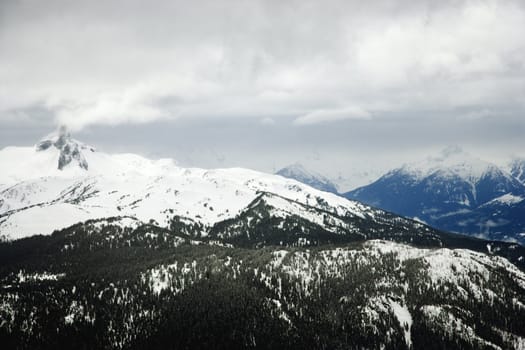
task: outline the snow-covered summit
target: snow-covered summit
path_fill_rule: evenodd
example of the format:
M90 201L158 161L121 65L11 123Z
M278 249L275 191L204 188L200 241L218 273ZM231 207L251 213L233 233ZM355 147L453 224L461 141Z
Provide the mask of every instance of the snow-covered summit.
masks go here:
M302 164L298 163L294 163L277 171L276 174L287 178L293 179L310 186L320 190L335 193L337 193L337 189L335 184L326 177L316 172L306 169Z
M441 177L456 177L466 181L474 183L487 176L494 177L504 177L511 180L511 175L503 171L496 165L473 156L458 146L449 146L436 155L429 157L422 161L406 164L397 170L409 174L416 179L420 180L433 175L438 175Z

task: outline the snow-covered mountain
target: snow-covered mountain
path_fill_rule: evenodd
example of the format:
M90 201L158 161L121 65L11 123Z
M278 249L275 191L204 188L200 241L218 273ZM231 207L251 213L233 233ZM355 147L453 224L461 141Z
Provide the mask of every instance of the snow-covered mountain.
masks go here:
M151 160L132 154L106 154L71 138L68 133L62 130L56 135L50 135L33 147L9 147L0 151L0 163L4 171L0 176L0 235L5 239L12 240L39 234L46 235L87 221L108 220L133 227L148 223L160 228L186 232L190 236L218 240L228 243L250 247L271 244L295 245L300 244L315 244L379 238L408 242L425 242L443 246L449 239L431 228L325 191L320 191L292 179L239 168L210 170L178 167L172 159ZM134 220L115 220L110 218L130 218Z
M310 186L319 190L334 193L338 193L337 188L335 184L330 180L326 177L322 175L312 171L305 169L305 167L299 163L295 163L281 169L276 172L276 174L284 177L296 180L302 183Z
M490 163L476 158L456 147L446 149L438 156L429 158L421 162L405 165L389 172L371 184L346 193L345 197L356 200L409 217L414 217L438 228L460 233L485 236L494 239L516 239L525 242L522 232L525 232L525 215L520 214L520 204L525 195L525 186L511 174Z
M382 212L356 202L347 200L334 194L320 191L291 179L240 168L211 170L179 167L171 159L151 160L132 154L109 155L73 139L63 130L56 135L50 135L33 147L9 147L0 151L0 167L5 170L0 175L0 234L6 239L16 239L39 234L50 234L54 231L88 220L117 217L131 217L144 223L152 222L161 227L169 227L176 220L192 221L200 230L199 236L206 236L212 232L217 232L217 225L253 212L252 208L263 208L275 218L295 217L323 228L327 232L352 231L352 224L348 224L349 219L377 221Z

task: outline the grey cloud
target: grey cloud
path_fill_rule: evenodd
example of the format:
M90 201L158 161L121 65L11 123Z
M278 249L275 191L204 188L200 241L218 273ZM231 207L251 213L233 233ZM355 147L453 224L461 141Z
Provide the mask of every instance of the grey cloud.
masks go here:
M444 110L466 104L484 101L488 104L517 100L516 89L524 86L523 60L524 50L519 33L525 14L518 2L468 1L435 2L391 1L346 2L286 1L201 1L195 2L159 1L151 3L140 1L47 1L7 2L2 7L3 23L0 32L1 63L0 76L8 86L0 91L0 103L8 109L23 108L40 100L55 111L57 121L69 123L75 128L101 123L149 122L165 118L205 116L229 116L294 115L298 117L318 110L339 108L346 101L358 101L364 110L408 110L412 107ZM171 94L183 100L174 113L153 102ZM469 91L462 97L457 91Z

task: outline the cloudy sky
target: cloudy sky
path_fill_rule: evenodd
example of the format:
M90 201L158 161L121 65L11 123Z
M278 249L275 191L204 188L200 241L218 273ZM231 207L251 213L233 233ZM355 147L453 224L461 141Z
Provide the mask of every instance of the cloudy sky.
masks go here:
M365 1L240 1L186 1L0 0L0 147L32 144L59 125L66 125L76 137L109 152L131 151L152 157L172 157L184 165L211 167L244 166L269 171L297 161L330 176L356 177L428 155L448 145L459 145L478 156L497 162L525 153L525 2L519 0Z

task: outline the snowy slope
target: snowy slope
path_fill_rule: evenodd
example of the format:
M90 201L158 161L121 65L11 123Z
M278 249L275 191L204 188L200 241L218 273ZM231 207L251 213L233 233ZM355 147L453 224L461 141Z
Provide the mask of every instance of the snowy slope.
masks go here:
M146 223L153 219L159 226L167 226L172 216L189 217L207 227L219 221L235 216L257 197L259 192L277 193L281 196L305 204L310 200L317 198L335 212L359 215L369 208L335 195L317 190L290 179L240 168L208 170L177 167L172 160L164 159L154 161L132 154L111 155L103 153L63 135L56 136L52 135L35 147L6 148L0 151L0 167L5 170L0 177L0 234L13 239L39 234L49 234L55 230L67 227L77 222L98 218L117 216L132 216ZM63 143L71 145L71 149L77 150L69 162L60 168L60 160L65 150L55 145L61 137ZM43 143L49 146L43 148Z

